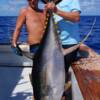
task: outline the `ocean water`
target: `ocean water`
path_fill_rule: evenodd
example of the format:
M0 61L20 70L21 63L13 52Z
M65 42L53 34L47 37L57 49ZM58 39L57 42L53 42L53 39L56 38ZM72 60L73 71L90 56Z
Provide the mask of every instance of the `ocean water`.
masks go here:
M93 49L98 53L100 54L100 16L81 16L81 19L79 24L80 30L79 28L80 34L81 39L85 37L83 36L87 36L86 35L90 30L92 26L95 19L96 17L96 22L94 26L90 36L89 37L85 42L85 44L86 44Z
M92 32L88 39L85 41L85 45L86 44L93 49L98 53L100 54L100 19L99 21L100 17L100 16L81 16L80 22L79 25L80 29L79 27L80 35L81 39L83 39L90 30L94 20L96 17L96 22ZM14 31L16 23L17 17L15 16L9 16L11 17L5 16L0 16L0 45L5 44L10 44L11 39L13 31ZM27 40L27 32L25 27L24 25L21 31L21 36L19 40L19 41L24 42Z

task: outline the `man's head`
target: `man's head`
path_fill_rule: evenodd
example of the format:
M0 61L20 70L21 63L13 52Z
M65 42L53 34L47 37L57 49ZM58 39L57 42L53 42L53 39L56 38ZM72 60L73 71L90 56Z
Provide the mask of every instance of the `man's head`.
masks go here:
M37 7L38 3L38 0L27 0L29 4L33 9Z

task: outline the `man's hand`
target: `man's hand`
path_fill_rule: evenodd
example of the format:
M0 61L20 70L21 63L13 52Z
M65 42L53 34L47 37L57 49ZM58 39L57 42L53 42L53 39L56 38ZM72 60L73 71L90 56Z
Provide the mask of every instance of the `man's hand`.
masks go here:
M54 12L55 14L58 10L54 2L50 2L46 4L45 7L46 10L50 10Z
M23 56L22 51L17 44L16 46L11 45L11 47L14 53L20 56Z
M16 47L18 45L15 43L13 43L13 40L11 46Z

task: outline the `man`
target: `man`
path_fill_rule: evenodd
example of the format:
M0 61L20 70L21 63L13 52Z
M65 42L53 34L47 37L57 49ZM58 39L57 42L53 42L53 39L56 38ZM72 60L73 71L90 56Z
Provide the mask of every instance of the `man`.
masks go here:
M20 14L18 18L15 30L13 34L12 41L12 46L15 47L17 46L17 42L20 35L20 32L22 27L25 22L28 33L28 37L27 42L31 47L31 48L35 46L35 47L38 46L43 35L44 27L43 27L45 23L45 11L41 11L37 9L37 2L38 4L37 0L28 0L29 6L27 8L23 8L20 12Z
M30 51L33 53L35 53L38 48L38 47L40 43L40 41L43 35L45 20L45 15L46 11L44 11L46 10L42 11L38 9L37 8L37 2L38 4L37 0L28 0L29 6L27 8L23 8L20 12L17 22L15 30L12 37L12 46L14 50L15 48L15 52L20 55L21 55L20 49L17 47L17 42L20 35L21 27L22 29L23 24L25 24L28 32L28 35L27 42L30 46ZM34 97L33 98L34 100Z
M52 2L47 4L46 7L48 9L50 9L55 13L54 18L57 23L58 29L60 34L60 38L61 38L63 48L66 49L72 46L77 44L77 42L78 44L80 40L79 35L77 22L79 22L80 18L80 8L78 0L62 0L56 7L55 4ZM69 69L67 66L66 70L68 73L68 69ZM68 59L68 54L65 58L67 57ZM66 65L68 66L68 62Z

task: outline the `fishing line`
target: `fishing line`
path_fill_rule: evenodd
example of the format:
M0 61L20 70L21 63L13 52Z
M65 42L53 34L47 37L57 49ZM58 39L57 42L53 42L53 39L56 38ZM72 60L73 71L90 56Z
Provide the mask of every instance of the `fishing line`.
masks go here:
M70 53L77 49L77 48L87 40L92 33L93 30L96 22L96 17L95 17L91 28L89 32L87 34L78 44L71 47L67 49L63 50L63 54L65 55Z
M80 44L86 41L90 35L91 35L96 22L96 17L95 17L91 28L89 32L87 34L83 39L84 40L81 40Z

